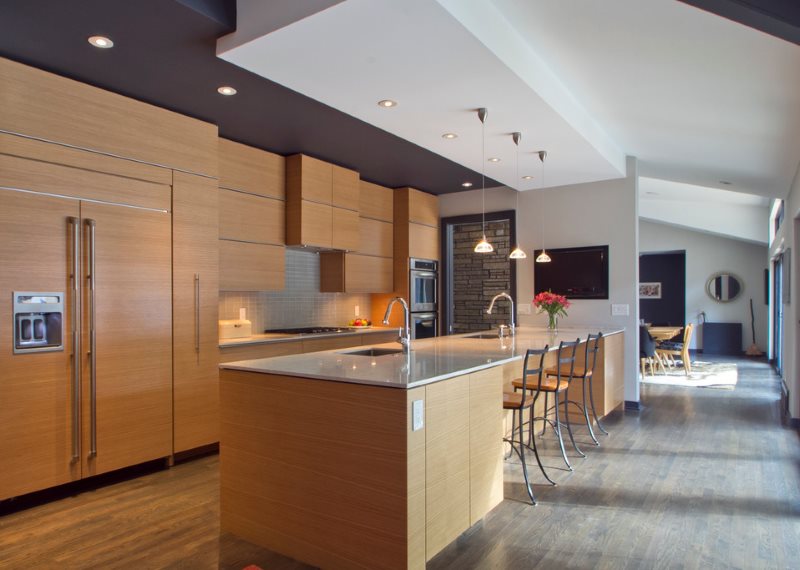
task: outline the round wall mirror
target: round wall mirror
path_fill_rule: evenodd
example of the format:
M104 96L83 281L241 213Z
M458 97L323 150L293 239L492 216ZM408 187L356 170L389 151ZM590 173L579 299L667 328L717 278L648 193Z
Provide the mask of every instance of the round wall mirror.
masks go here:
M711 276L707 282L706 287L707 294L713 299L718 302L724 303L734 301L743 291L744 285L741 279L734 275L727 272L720 272Z

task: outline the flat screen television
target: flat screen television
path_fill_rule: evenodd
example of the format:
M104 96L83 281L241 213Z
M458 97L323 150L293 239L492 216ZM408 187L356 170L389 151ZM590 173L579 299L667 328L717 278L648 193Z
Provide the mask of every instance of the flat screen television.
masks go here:
M546 250L551 258L550 263L534 263L534 284L535 294L548 290L554 293L564 295L569 299L608 299L609 279L608 245L554 249ZM537 249L534 253L534 259L542 251Z

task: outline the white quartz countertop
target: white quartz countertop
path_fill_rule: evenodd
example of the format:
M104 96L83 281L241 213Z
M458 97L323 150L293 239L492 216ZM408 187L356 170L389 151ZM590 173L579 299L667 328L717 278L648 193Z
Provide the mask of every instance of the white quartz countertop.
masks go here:
M413 340L410 354L401 353L378 356L366 356L350 354L372 347L364 346L287 356L224 363L220 367L224 369L289 376L408 389L458 376L523 358L527 349L542 348L547 345L554 351L561 340L585 339L589 333L598 333L598 328L559 328L557 333L549 332L546 328L520 327L514 337L496 338L468 338L475 333L437 337L433 339ZM599 331L606 335L623 333L623 328L601 327ZM381 348L400 348L399 343L385 343L374 346ZM482 332L496 335L496 330Z
M371 327L341 327L348 330L340 332L297 334L277 333L266 333L254 334L247 337L228 339L220 339L219 344L220 348L253 344L260 344L278 342L298 341L303 339L316 338L323 338L345 336L350 336L358 334L365 334L391 332L397 332L400 330L395 327Z

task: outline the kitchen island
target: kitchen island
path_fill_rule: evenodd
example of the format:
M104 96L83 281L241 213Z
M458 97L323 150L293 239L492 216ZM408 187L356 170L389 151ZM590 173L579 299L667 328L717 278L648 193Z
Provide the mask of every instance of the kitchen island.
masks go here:
M465 335L413 341L411 354L358 354L364 347L222 364L221 376L221 529L291 557L324 568L424 568L426 562L503 500L503 435L506 429L502 401L503 388L521 374L521 361L527 348L556 347L560 340L585 339L590 330L563 329L554 335L543 329L521 328L513 338L471 338ZM620 330L606 329L592 386L601 417L622 403L623 336ZM394 342L376 348L400 348Z

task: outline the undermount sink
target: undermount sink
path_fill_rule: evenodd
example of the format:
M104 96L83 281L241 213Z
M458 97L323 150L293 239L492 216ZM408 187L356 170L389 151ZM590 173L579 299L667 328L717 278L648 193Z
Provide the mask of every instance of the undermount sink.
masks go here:
M464 338L481 339L495 339L502 338L496 333L491 334L489 333L480 333L478 334L468 335Z
M378 348L368 348L360 350L344 352L339 352L342 354L360 356L375 357L389 355L400 354L404 351L402 349Z

